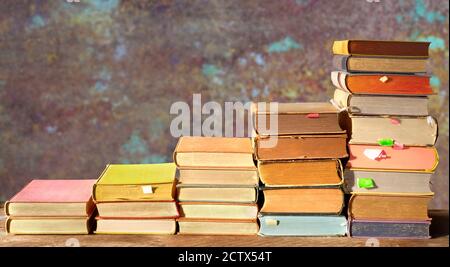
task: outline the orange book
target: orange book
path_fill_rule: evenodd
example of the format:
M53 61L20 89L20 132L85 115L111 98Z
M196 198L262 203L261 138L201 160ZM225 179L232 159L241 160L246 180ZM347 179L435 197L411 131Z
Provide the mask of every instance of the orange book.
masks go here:
M429 220L428 213L428 205L433 195L389 195L357 194L352 196L349 202L349 215L350 219L371 220L413 221L420 221Z
M285 188L283 189L267 189L263 191L264 197L264 203L260 213L294 213L317 214L339 214L342 210L344 203L344 194L340 188Z
M369 169L394 170L429 172L434 171L438 163L438 155L436 149L433 147L405 147L404 149L398 150L391 147L384 147L377 145L362 145L348 144L350 156L347 166L348 168L359 169ZM369 156L374 152L383 154L385 155L375 159L371 159Z
M355 94L391 95L412 95L421 96L434 94L430 84L430 77L425 75L390 74L370 73L372 74L351 73L340 71L335 71L331 73L333 85L342 90Z
M337 185L342 184L342 166L339 159L325 159L323 160L306 160L284 161L259 161L258 164L259 174L262 182L267 186L273 187L290 186L314 186Z

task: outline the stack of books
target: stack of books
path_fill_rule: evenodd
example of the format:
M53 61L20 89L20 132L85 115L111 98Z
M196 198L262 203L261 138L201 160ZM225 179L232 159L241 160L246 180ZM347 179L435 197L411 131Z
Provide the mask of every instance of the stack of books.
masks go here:
M329 103L285 103L277 105L277 110L272 110L268 104L265 108L253 105L252 112L255 128L254 146L260 178L263 184L264 203L259 214L260 226L260 235L269 236L320 236L345 235L347 230L347 222L345 216L340 216L344 203L344 195L341 188L342 180L342 165L340 159L347 157L346 144L346 132L339 126L339 110ZM278 130L274 133L270 127L277 123L270 120L275 115L278 120Z
M96 180L33 180L5 204L5 212L7 216L6 227L6 232L14 234L87 234L91 232L93 228L93 222L91 219L95 211L95 205L91 197L92 187Z
M105 169L94 186L93 195L98 211L96 234L174 234L176 231L176 219L179 215L175 199L175 185L176 167L174 163L162 163L160 164L109 164Z
M174 159L179 169L179 176L177 188L177 193L181 214L178 220L180 234L203 234L226 235L256 235L258 231L257 216L258 211L257 196L259 179L253 157L253 151L250 138L202 137L181 137L174 152Z
M368 41L346 40L335 42L333 46L335 68L339 70L331 73L332 81L336 88L333 102L341 108L348 110L347 130L352 133L349 143L350 156L345 173L345 191L351 194L348 211L351 235L356 237L405 237L428 238L430 221L427 212L427 206L433 195L430 189L430 179L438 162L438 155L434 146L437 136L437 121L428 114L428 95L433 93L430 84L430 77L425 74L428 54L428 42Z

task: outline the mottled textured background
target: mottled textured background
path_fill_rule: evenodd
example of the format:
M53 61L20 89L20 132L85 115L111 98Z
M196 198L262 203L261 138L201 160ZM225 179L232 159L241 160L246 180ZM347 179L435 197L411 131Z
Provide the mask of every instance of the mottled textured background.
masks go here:
M353 0L225 1L158 1L80 0L81 3L68 3L63 0L51 1L1 0L0 5L0 201L8 199L31 178L96 178L107 163L146 163L170 160L176 141L168 132L172 117L169 113L170 104L182 100L190 102L193 93L202 93L203 100L230 101L328 101L333 91L329 76L332 58L331 47L333 40L344 39L425 40L432 42L429 68L432 75L432 86L437 94L431 98L430 108L432 115L438 118L440 136L437 145L441 160L432 184L436 194L432 208L448 208L448 128L448 62L449 54L448 29L448 1L403 0Z

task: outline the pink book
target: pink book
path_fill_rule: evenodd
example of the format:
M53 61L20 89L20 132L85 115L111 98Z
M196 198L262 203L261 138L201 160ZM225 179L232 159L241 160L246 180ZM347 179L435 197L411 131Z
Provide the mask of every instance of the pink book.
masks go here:
M33 180L6 203L5 208L5 212L8 216L17 217L52 217L57 216L72 217L89 216L93 211L95 207L92 200L92 190L96 180L90 179L82 180Z
M437 166L438 162L438 155L436 149L433 147L405 147L402 149L396 149L392 147L387 147L376 145L359 145L349 144L349 151L350 157L347 166L348 168L359 169L369 169L390 170L416 171L421 172L433 172Z

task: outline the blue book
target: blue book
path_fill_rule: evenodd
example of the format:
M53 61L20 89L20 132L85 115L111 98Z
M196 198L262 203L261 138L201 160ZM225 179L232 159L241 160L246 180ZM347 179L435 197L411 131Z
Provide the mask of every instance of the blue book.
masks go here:
M345 216L336 216L322 215L324 216L317 215L313 216L305 215L273 215L259 214L260 228L259 235L266 236L345 236L347 231L347 221Z

